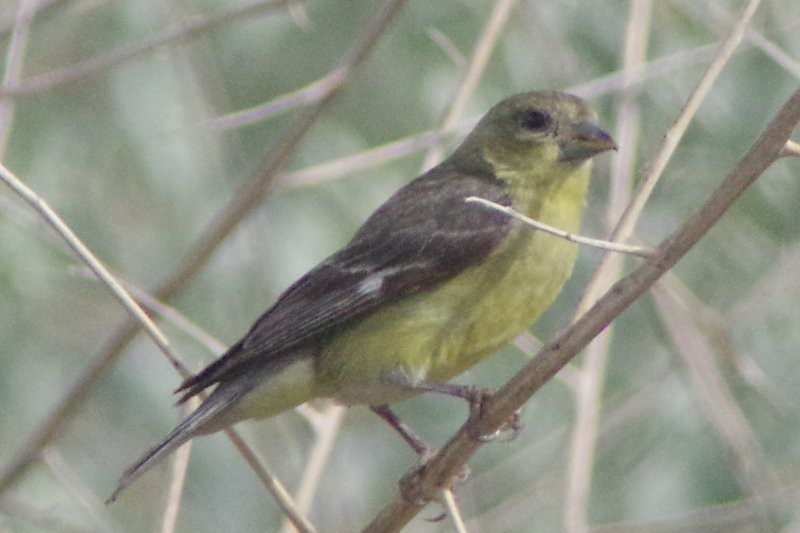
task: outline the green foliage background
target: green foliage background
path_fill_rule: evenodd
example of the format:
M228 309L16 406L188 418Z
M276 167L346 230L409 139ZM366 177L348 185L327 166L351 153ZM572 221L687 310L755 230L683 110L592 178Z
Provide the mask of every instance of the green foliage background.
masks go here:
M193 33L185 25L245 6L237 0L52 0L41 2L29 28L19 80L7 81L0 93L14 117L0 119L7 138L0 160L47 201L120 279L146 290L165 278L237 190L307 110L308 104L238 127L220 127L214 119L275 100L320 79L336 67L382 2L314 0L249 11ZM684 320L697 328L683 333L702 354L680 349L665 324L664 306L650 296L639 301L613 325L588 510L589 525L601 531L793 531L800 528L797 497L800 480L800 221L800 162L788 159L777 162L673 272L688 290L679 294ZM170 393L180 379L149 339L139 335L32 467L0 496L0 531L155 531L167 497L168 465L140 479L112 507L103 505L123 468L170 429L178 416ZM99 352L126 314L51 232L8 188L0 188L0 472L12 461ZM344 243L373 208L420 171L425 150L301 185L283 177L258 209L228 237L196 280L169 304L222 343L234 342L288 284ZM496 3L476 0L409 0L300 145L283 176L438 128L464 79L466 65ZM655 245L679 225L724 177L799 83L800 71L800 3L793 0L764 0L748 36L714 85L673 157L639 224L636 240ZM543 88L574 90L596 104L604 126L615 132L624 87L619 79L631 1L518 1L459 123L461 133L496 101L514 92ZM471 461L472 475L456 494L470 531L556 531L564 528L565 483L575 411L569 373L547 385L522 412L524 427L517 440L486 445ZM633 168L642 171L739 14L742 1L654 0L650 17L643 77L628 89L639 109ZM358 531L381 508L415 458L391 431L364 408L347 411L308 515L321 531ZM284 517L223 435L195 443L178 519L177 531L277 531ZM241 430L290 490L297 486L317 437L301 415L288 413L267 421L241 425ZM705 391L685 362L708 357L736 403L761 457L737 456L737 443L720 431L730 422L702 402ZM399 405L399 413L429 441L442 444L467 416L460 402L426 396ZM532 331L545 340L566 325L601 255L584 249L576 273L556 305ZM613 156L598 158L583 233L605 236ZM460 380L498 387L530 357L512 346ZM0 4L0 44L6 72L21 26L18 13L36 1L8 0ZM197 370L216 355L182 327L159 320L188 366ZM91 73L80 73L80 63L146 42L170 29L180 37ZM452 523L423 521L440 512L433 504L408 529L412 531L451 531ZM742 476L741 460L751 460L770 483L760 494ZM75 76L68 82L32 86L26 82L56 71ZM443 143L447 151L459 139L459 132Z

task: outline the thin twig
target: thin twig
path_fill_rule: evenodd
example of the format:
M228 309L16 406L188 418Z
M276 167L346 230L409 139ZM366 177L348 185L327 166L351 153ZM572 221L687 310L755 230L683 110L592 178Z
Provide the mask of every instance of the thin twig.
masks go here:
M145 330L154 342L175 366L177 359L166 338L145 312L116 280L101 262L92 253L45 201L0 163L0 179L28 204L64 241L72 251L94 274L109 290L112 294L127 311Z
M657 248L657 255L647 259L630 274L618 282L583 315L554 340L545 347L484 405L483 414L479 419L467 422L434 457L421 468L409 483L405 484L403 495L397 493L366 528L367 532L397 532L424 507L424 501L435 499L442 488L448 487L466 462L482 444L471 435L487 435L495 432L538 390L546 383L595 337L671 268L712 228L739 197L778 157L785 143L800 120L800 89L791 97L742 159L702 206L672 235Z
M259 105L210 119L199 125L211 131L222 131L264 121L268 119L290 111L298 107L315 103L323 99L331 92L339 88L348 76L348 71L342 67L332 71L321 78L301 88Z
M287 134L284 141L257 171L208 230L190 249L175 271L153 293L155 297L166 301L173 297L187 286L201 270L219 245L258 204L274 175L285 165L315 121L330 104L338 91L334 91L322 101ZM98 381L110 368L139 331L139 322L127 320L111 333L106 345L64 395L41 426L35 429L28 440L0 472L0 495L9 488L33 463L44 446L51 441L88 397ZM346 55L343 64L353 70L362 63L405 0L389 0L375 15L356 44ZM254 190L259 191L258 198L248 197ZM256 471L260 478L264 472Z
M23 499L10 494L0 500L0 514L3 518L3 533L10 531L10 527L19 525L20 529L39 531L48 531L52 533L71 533L84 532L91 528L84 517L76 517L73 513L66 510L61 506L45 501L36 495L29 495L28 499ZM103 533L116 533L116 530L108 528L94 527L92 531L103 531Z
M714 43L687 50L683 50L652 60L629 73L622 70L570 87L568 91L588 99L592 99L624 89L630 83L637 87L653 79L666 77L672 72L686 68L699 63L704 63L712 59L718 54L720 43ZM796 21L782 28L777 33L795 34L800 26ZM749 42L746 46L751 46Z
M219 246L255 208L259 206L271 189L275 176L290 160L304 138L325 110L331 105L343 86L350 78L355 68L360 65L406 0L389 0L367 24L364 34L348 52L338 70L346 73L339 86L325 94L318 103L303 116L287 134L281 144L273 152L269 153L247 182L243 184L229 202L188 250L174 272L154 292L164 299L164 295L171 296L186 286L202 269Z
M187 377L191 374L173 352L165 336L141 308L99 261L44 201L0 163L0 178L4 182L30 205L62 238L73 251L92 271L112 293L145 330L182 376ZM280 487L280 483L259 464L254 468L258 476L276 494L283 510L295 522L304 523L308 521L293 510L295 506L276 487ZM68 410L59 412L48 420L40 431L34 434L34 438L49 434L52 435L69 415L77 409L80 404L74 401L66 404ZM256 456L246 446L243 440L231 429L227 433L242 455L253 465L251 458ZM21 462L15 460L9 468L3 471L3 479L12 480L22 472L16 469ZM69 397L82 401L87 389L83 389Z
M6 55L6 63L2 81L3 88L16 84L21 76L24 58L28 43L31 23L39 7L39 0L22 0L17 11L12 30ZM0 98L0 160L3 159L12 127L15 105L13 98Z
M749 27L745 34L746 39L755 47L760 50L788 73L794 77L800 80L800 63L776 44L768 39L756 30ZM718 1L687 4L688 6L703 8L705 12L710 13L717 19L717 23L724 26L725 30L733 24L734 18L729 12L727 6L723 7ZM707 21L707 15L702 18Z
M459 508L456 502L453 490L449 489L441 490L440 498L444 506L456 532L461 533L467 533L467 529Z
M174 533L177 527L180 505L192 448L192 442L190 441L177 449L172 457L170 470L169 483L164 510L162 514L160 533ZM185 416L199 406L200 402L199 398L195 397L185 404L180 411L180 416Z
M600 422L601 405L614 325L612 324L587 347L583 363L579 368L576 364L573 392L575 417L570 437L563 511L564 528L569 533L581 533L587 531L589 526L589 503ZM652 0L636 0L631 3L626 29L625 46L623 54L623 71L626 83L622 91L617 116L617 130L615 134L619 144L618 157L614 158L612 178L606 219L608 226L613 226L629 201L631 185L635 180L635 167L639 121L639 106L636 89L633 83L634 72L642 66L647 55L652 19ZM584 294L584 302L592 300L619 278L622 268L622 256L608 256L602 262L602 267L598 268L592 281L596 292Z
M66 462L58 451L48 447L43 453L43 461L63 487L64 491L86 511L86 516L90 517L95 523L95 527L102 531L110 533L118 531L114 519L106 508L75 470Z
M755 501L763 504L778 493L776 479L768 464L754 431L735 399L715 359L714 339L708 338L707 329L698 314L699 306L685 295L680 298L677 285L665 278L654 286L652 292L657 312L669 336L683 360L699 406L705 411L706 415L729 450L741 486Z
M750 0L743 11L740 19L727 39L720 45L716 55L665 137L638 186L631 201L624 210L611 234L610 241L628 240L650 196L679 142L695 115L700 105L743 37L747 27L761 0ZM586 439L576 433L571 456L570 479L565 512L572 531L585 531L590 472L593 460L593 439L596 434L596 404L599 400L607 357L607 331L598 345L592 345L588 351L577 392L577 406L576 427L580 426L591 439ZM575 312L576 317L583 315L616 276L619 267L617 256L608 255L603 257ZM641 62L641 58L626 57L626 69L635 70ZM638 22L635 27L629 29L633 36L639 35L642 23ZM631 50L631 54L642 53L643 47L640 43L637 50ZM579 517L584 517L584 524L576 523Z
M259 479L278 504L287 517L297 529L299 533L314 533L316 530L309 520L298 511L287 490L276 477L267 473L263 466L264 462L258 455L254 448L246 443L239 433L230 427L224 430L227 437L257 475Z
M115 275L116 279L137 302L151 313L157 314L165 321L171 324L196 341L206 349L209 353L221 355L227 348L225 344L205 330L175 308L164 303L145 290ZM90 276L86 269L78 269L79 274Z
M536 229L555 236L565 239L565 240L599 249L647 258L653 254L653 250L645 247L630 245L585 237L572 234L533 219L522 214L509 207L490 201L480 197L470 196L465 199L466 202L480 204L494 210L501 212L526 224Z
M188 117L207 118L218 114L218 106L225 106L231 99L225 84L220 82L224 79L218 72L211 72L207 67L207 58L202 51L204 47L185 39L163 49L158 57L168 58L174 67L176 78L174 82L180 93L176 98L175 104L181 108L180 114L188 119L182 122L191 122ZM220 135L203 135L194 130L193 136L197 143L194 152L193 162L200 168L207 169L208 174L217 174L224 166L223 162L225 158L223 144L228 145ZM187 6L176 0L152 4L155 18L179 27L192 21L192 16L187 14ZM256 11L265 7L260 3L248 6ZM258 18L253 16L250 20Z
M624 240L630 237L641 213L651 194L679 143L698 110L701 104L744 36L745 32L762 0L748 0L737 23L728 37L720 46L716 56L704 74L671 127L666 133L663 142L653 158L646 167L647 169L638 185L632 201L625 210L613 232L611 240Z
M325 467L332 451L335 440L338 435L346 410L344 406L329 404L322 412L309 409L305 410L304 415L311 423L315 433L315 440L306 460L306 467L298 488L295 492L295 503L299 511L306 515L309 511ZM286 520L281 529L282 533L291 533L291 524Z
M280 175L274 181L273 190L310 186L318 184L367 169L441 143L450 137L437 131L426 131L337 159L321 163L307 168Z
M467 71L455 97L440 127L440 133L447 134L454 128L477 85L505 25L516 0L497 0L487 23L472 52ZM424 158L423 169L427 169L441 161L443 154L441 146L435 146Z
M656 519L643 519L608 523L592 527L592 533L631 533L654 532L678 532L763 531L786 531L787 528L771 527L765 529L761 516L763 509L759 503L747 498L742 498L728 502L706 505L700 508L679 514L674 514ZM797 488L786 490L785 498L797 497Z
M160 33L133 45L125 45L80 62L27 78L12 86L0 88L0 98L45 92L69 83L81 80L122 64L167 44L206 32L211 29L240 18L251 17L259 12L282 7L289 0L258 0L256 2L217 14L199 17L167 29Z
M790 139L786 143L780 154L781 157L800 157L800 144Z
M5 41L14 30L14 26L16 23L16 16L7 16L0 19L0 42ZM35 15L41 14L45 14L59 3L66 1L64 0L39 0L37 6Z
M425 30L426 33L431 40L436 44L459 71L466 71L469 65L468 60L452 40L443 33L434 27L430 27Z

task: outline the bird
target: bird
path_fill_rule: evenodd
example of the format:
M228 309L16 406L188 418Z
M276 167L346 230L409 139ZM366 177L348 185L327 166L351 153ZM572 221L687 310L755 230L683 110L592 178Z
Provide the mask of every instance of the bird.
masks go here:
M175 392L180 394L179 405L214 386L199 406L125 472L109 501L113 501L126 486L193 437L213 433L243 420L267 418L319 397L347 405L366 405L394 426L419 453L421 448L388 406L424 392L441 392L474 400L473 389L448 382L524 333L552 303L571 274L578 253L575 243L535 230L498 211L466 200L471 197L483 198L570 233L579 232L593 156L617 148L612 136L598 125L597 115L581 97L555 91L529 91L510 96L493 105L450 156L398 190L365 221L346 245L306 273L281 294L239 341L197 374L185 380Z

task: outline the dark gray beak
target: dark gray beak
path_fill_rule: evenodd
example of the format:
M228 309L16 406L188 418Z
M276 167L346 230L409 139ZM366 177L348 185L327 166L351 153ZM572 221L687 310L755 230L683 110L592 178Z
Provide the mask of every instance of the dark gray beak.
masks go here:
M611 135L601 128L592 122L584 121L572 127L570 131L565 132L566 140L561 143L561 161L570 161L581 162L595 155L608 150L617 150L617 145Z

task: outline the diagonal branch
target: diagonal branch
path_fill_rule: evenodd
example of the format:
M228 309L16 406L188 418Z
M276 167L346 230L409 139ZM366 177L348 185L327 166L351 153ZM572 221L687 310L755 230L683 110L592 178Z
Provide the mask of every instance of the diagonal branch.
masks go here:
M286 165L310 129L339 93L342 86L350 79L346 75L337 89L332 91L324 98L290 130L277 150L269 154L263 163L232 199L207 230L188 251L174 273L167 278L152 294L160 300L169 300L186 287L207 263L218 246L263 200L275 175ZM33 431L31 436L0 473L0 493L4 492L23 475L36 459L43 448L51 442L89 396L99 381L113 365L124 350L140 330L138 321L128 319L112 332L101 352L91 362L89 366L64 395L45 421ZM354 46L347 53L339 69L344 69L349 74L357 68L374 48L377 41L406 0L388 0L367 23L364 32Z
M780 155L793 130L800 121L800 89L791 97L744 157L707 200L705 204L688 219L679 230L660 244L655 255L617 283L561 335L546 346L486 403L482 418L464 425L434 458L414 472L406 482L404 494L396 494L366 528L367 533L398 531L424 507L424 502L436 498L442 488L449 487L465 463L482 444L470 435L488 435L498 430L525 402L560 370L613 320L645 292L666 272L671 268L713 227L738 198Z
M127 44L93 57L47 72L26 78L12 85L0 89L0 98L40 93L99 74L168 44L200 34L240 18L252 17L263 11L284 7L288 0L257 0L256 2L217 14L193 18L189 21L166 29L162 32L135 44Z

